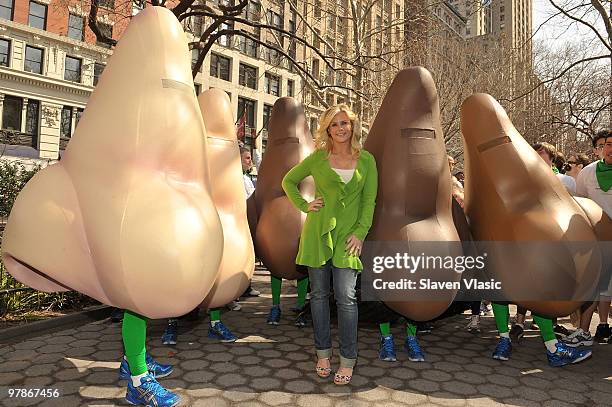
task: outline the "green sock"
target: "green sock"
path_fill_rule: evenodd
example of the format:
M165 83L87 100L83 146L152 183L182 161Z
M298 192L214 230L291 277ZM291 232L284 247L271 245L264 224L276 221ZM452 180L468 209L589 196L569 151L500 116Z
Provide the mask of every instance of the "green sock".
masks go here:
M509 321L509 306L506 304L501 304L493 302L492 304L492 308L496 325L499 333L508 333L509 331L508 325Z
M148 372L145 358L146 350L145 345L146 339L147 319L139 315L126 310L124 314L122 325L122 335L126 356L130 370L132 376L137 376Z
M209 316L211 323L214 321L220 321L220 308L214 308L209 310Z
M539 326L540 332L543 341L555 340L556 338L553 326L552 319L537 315L534 314L533 317L534 322Z
M416 336L417 328L416 324L409 322L407 322L406 327L406 332L407 336L411 337L415 337Z
M273 305L280 305L281 287L282 283L282 279L271 275L272 302Z
M383 323L379 324L379 326L380 332L383 337L385 336L389 336L391 333L390 321L385 323Z
M305 303L307 292L309 281L308 277L306 277L297 281L297 290L298 294L297 301L297 306L301 308L305 305Z

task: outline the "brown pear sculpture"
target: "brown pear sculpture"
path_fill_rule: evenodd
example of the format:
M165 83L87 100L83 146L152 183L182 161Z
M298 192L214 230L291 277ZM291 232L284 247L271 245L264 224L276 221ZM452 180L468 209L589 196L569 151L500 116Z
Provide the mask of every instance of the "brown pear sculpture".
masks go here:
M95 90L61 161L42 170L21 191L10 214L2 242L3 261L10 273L19 281L36 289L49 292L73 289L107 304L132 311L150 318L162 318L183 315L201 303L216 279L223 249L223 235L220 220L210 195L206 157L205 130L193 85L187 39L179 22L171 11L163 7L148 7L133 18L118 44Z
M212 308L225 305L237 298L247 289L254 270L254 249L247 218L247 204L236 130L234 125L229 97L221 89L211 89L202 93L198 98L206 129L208 150L207 161L211 179L211 190L212 198L220 218L223 229L224 248L219 273L212 288L203 303L204 308Z
M314 143L306 122L303 106L292 98L284 97L277 100L274 105L269 123L268 142L259 170L257 185L254 195L256 213L258 218L255 236L255 250L272 275L286 279L297 279L306 275L295 264L302 227L306 216L289 201L280 185L286 173L314 151ZM309 202L314 196L314 181L309 176L300 185L300 192Z
M379 185L373 224L367 238L381 248L380 255L388 256L393 254L385 251L400 249L411 255L419 255L414 248L416 242L441 242L435 246L438 255L461 255L460 240L454 225L451 208L451 178L440 120L439 102L436 87L429 71L421 67L411 67L398 73L387 92L372 126L364 147L375 156L379 175ZM428 300L410 301L410 291L406 291L406 301L384 302L397 312L411 319L419 321L434 319L445 311L456 295L457 289L438 290ZM425 277L438 281L457 282L461 276L453 270L439 268L430 270ZM386 269L387 275L397 275L400 270ZM454 242L447 245L442 242Z
M475 240L490 242L487 263L488 274L502 283L504 293L508 299L524 306L537 313L550 317L569 315L593 292L598 281L601 267L601 254L596 244L597 239L590 220L585 212L569 194L552 171L518 132L499 103L488 94L474 94L464 101L461 110L461 128L464 140L466 185L465 192L465 206Z

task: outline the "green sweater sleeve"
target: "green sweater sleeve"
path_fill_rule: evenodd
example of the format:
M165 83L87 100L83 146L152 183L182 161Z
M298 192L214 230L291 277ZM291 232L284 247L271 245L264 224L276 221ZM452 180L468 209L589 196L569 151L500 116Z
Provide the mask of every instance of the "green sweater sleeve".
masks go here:
M370 156L369 164L367 168L367 172L361 197L361 201L360 214L357 226L353 233L356 237L363 241L368 233L372 223L373 216L377 194L378 184L378 175L375 160L373 156Z
M301 162L290 170L285 176L282 181L282 187L290 201L299 209L303 212L308 213L308 203L302 196L298 187L299 183L306 177L311 175L310 162L311 156L307 157Z

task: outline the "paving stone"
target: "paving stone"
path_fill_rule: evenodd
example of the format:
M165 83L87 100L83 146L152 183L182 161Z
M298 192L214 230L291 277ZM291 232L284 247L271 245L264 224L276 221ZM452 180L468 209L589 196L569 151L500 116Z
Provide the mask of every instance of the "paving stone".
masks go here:
M219 407L229 407L230 403L226 400L222 398L216 397L210 397L212 398L201 399L195 400L192 404L193 407L208 407L212 406Z
M211 364L207 361L201 360L196 359L194 360L187 360L183 362L182 362L178 365L184 370L200 370L205 369Z
M414 379L409 382L409 386L414 389L419 391L427 393L437 391L440 389L439 383L430 380L420 379Z
M309 393L314 391L315 387L313 383L309 381L301 380L293 380L287 382L284 386L286 390L296 393Z
M23 375L19 373L15 372L2 372L4 373L0 373L0 386L7 386L17 382L23 379Z
M267 405L273 406L277 406L285 404L295 404L294 401L295 396L289 393L276 391L267 391L262 393L259 397L260 401Z
M98 384L111 384L115 383L118 379L118 371L114 370L113 371L93 372L83 379L88 383L93 385Z
M320 407L332 407L332 401L322 395L310 394L305 394L297 396L297 405L301 407L311 407L315 406Z
M451 379L452 379L452 375L446 372L440 370L430 369L432 370L427 370L422 372L421 375L424 379L426 379L439 382L447 381Z
M195 371L189 371L183 375L183 379L189 382L196 383L208 383L212 380L217 376L215 373L203 370L197 370Z
M497 399L504 398L508 398L513 396L514 392L510 389L498 385L492 384L486 384L477 386L478 392L482 395L486 395Z
M396 391L391 394L391 398L396 401L406 405L416 405L424 403L427 401L427 396L423 394L420 394L407 391Z
M263 359L257 356L242 356L237 358L236 358L234 362L240 365L256 365L261 363Z
M281 388L282 383L279 379L266 377L255 378L255 379L251 380L250 385L253 389L260 391L270 390L277 389Z
M31 365L26 361L13 361L11 360L0 365L0 373L6 373L22 371L28 368Z
M377 387L372 389L356 393L356 397L372 402L377 401L381 401L387 399L389 395L389 390L382 387Z
M35 364L28 367L24 372L26 376L33 376L52 375L59 367L54 364Z
M221 386L226 387L242 385L248 382L246 378L239 374L230 373L228 374L219 375L214 381Z
M189 387L184 390L186 394L187 394L192 398L207 398L219 395L223 392L219 388L206 387L200 388L198 387L194 388L190 388L193 384L186 386ZM199 384L195 386L202 386Z
M428 403L431 403L432 405L447 406L453 407L457 406L463 406L467 405L467 401L461 397L462 398L458 398L454 395L450 393L440 392L434 392L428 396Z
M125 389L117 386L103 386L93 385L87 386L88 385L81 387L80 392L81 396L95 399L106 398L123 398L125 395Z
M231 390L223 391L222 396L232 402L237 402L254 399L258 395L251 389L243 389L237 388Z
M471 384L459 382L460 381L449 381L441 384L443 390L452 394L457 395L464 396L473 395L478 393L476 387Z

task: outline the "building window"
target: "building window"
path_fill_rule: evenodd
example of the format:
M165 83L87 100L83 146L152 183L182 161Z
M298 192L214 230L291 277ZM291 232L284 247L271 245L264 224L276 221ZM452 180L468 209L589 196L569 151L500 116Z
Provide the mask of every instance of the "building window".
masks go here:
M39 114L39 106L40 104L38 100L28 100L26 115L26 120L25 133L34 136L38 136ZM33 141L33 146L37 145Z
M310 129L313 136L317 133L316 132L318 125L318 121L316 117L311 117L310 120Z
M2 125L2 129L17 131L21 131L21 127L22 107L23 100L21 98L8 95L6 95L4 99L3 106Z
M272 105L264 104L263 113L263 128L267 130L269 130L269 121L271 117L273 107Z
M98 27L103 35L108 38L113 38L113 29L112 25L104 23L98 22ZM97 41L96 45L107 48L111 48L111 45L109 44Z
M65 66L64 79L70 81L77 82L81 83L81 63L82 63L81 59L76 58L68 56L66 56L65 62Z
M102 74L105 68L105 64L97 63L95 63L94 66L94 70L93 85L95 86L98 84L100 77Z
M231 44L231 35L221 35L217 40L218 44L224 46L229 47ZM232 30L233 28L233 22L231 23L222 23L219 28L218 31L225 30Z
M67 33L68 37L80 41L84 41L84 18L70 13L68 24L68 31Z
M239 46L239 50L243 53L251 57L256 58L257 58L257 53L259 44L252 39L247 37L241 37L240 39Z
M239 66L239 84L256 90L257 88L257 68L252 67L241 63Z
M60 135L61 138L70 138L72 134L71 132L72 118L72 107L68 106L63 106L61 114Z
M195 48L191 50L191 69L193 70L197 62L200 52L201 51L197 48Z
M243 116L245 125L244 136L245 144L252 145L252 139L256 136L255 129L255 117L256 101L240 97L238 97L238 109L237 113L238 117L238 122L240 122Z
M78 108L76 109L75 126L75 130L80 120L82 115L83 115L84 109L82 108Z
M294 95L295 90L294 88L295 84L294 80L288 80L287 83L287 96L293 97Z
M45 5L30 1L29 5L29 9L28 24L29 26L43 30L47 29L46 28L47 6Z
M211 54L210 72L210 76L225 80L230 82L230 59L217 54Z
M43 50L38 48L32 47L27 45L26 48L25 58L24 65L24 70L28 72L34 72L32 73L42 74Z
M267 73L265 75L265 92L274 96L280 96L280 78L281 77Z
M281 15L270 10L268 10L267 15L268 23L271 25L280 29L283 29L283 23Z
M10 40L0 39L0 65L3 66L9 66L10 53Z
M14 0L0 0L0 18L3 18L8 20L12 20L13 16L13 9L14 3L13 5Z

